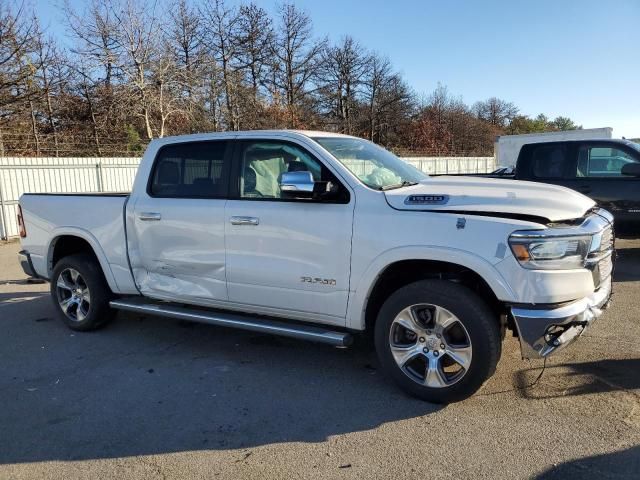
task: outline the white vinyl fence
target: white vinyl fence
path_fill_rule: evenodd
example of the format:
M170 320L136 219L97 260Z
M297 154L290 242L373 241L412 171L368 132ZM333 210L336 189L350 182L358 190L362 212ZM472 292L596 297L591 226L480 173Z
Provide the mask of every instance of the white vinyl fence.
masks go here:
M5 157L0 159L0 238L5 239L11 237L18 236L17 213L18 200L23 193L76 193L99 192L128 192L131 188L141 158L35 158ZM485 173L495 170L495 159L491 157L408 157L403 159L428 174Z

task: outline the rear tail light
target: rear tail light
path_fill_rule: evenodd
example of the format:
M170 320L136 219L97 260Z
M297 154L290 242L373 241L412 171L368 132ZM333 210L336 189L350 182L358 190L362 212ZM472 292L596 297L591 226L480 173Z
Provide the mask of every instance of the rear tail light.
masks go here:
M23 216L22 210L20 205L18 205L18 216L17 214L18 220L19 230L19 234L21 238L25 238L27 235L26 229Z

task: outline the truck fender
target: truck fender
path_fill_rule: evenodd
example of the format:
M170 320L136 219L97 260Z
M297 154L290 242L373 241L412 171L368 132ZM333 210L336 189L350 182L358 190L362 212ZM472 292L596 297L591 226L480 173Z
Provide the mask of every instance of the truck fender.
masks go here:
M377 280L387 267L399 261L412 260L426 260L439 261L459 265L473 271L485 280L498 299L506 301L514 299L515 295L507 282L498 270L487 260L470 252L453 248L432 246L404 246L387 250L374 259L368 266L355 285L350 296L347 314L347 327L356 330L364 330L366 308L369 297Z
M112 291L118 293L119 289L106 255L100 245L97 239L88 231L77 227L66 226L53 229L50 238L48 242L46 264L49 278L51 278L52 268L51 262L56 239L62 236L75 236L87 241L95 254L98 260L106 281Z

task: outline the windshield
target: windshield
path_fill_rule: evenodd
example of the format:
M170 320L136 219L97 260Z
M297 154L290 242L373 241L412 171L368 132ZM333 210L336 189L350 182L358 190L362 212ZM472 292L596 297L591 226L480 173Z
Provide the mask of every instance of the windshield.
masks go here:
M385 190L415 184L429 177L426 174L400 159L390 152L366 140L346 137L317 137L313 139L327 150L362 182L371 188L379 190Z

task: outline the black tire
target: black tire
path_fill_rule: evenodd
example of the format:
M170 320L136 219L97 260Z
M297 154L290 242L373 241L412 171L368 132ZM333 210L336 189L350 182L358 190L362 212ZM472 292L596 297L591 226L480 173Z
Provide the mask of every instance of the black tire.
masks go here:
M78 331L88 331L97 329L113 319L116 312L109 307L110 300L114 297L105 279L99 264L93 256L86 254L76 254L62 258L54 267L51 280L50 292L54 307L62 320L70 329ZM89 295L77 295L77 302L72 301L67 314L60 303L67 300L77 292L85 292L87 288ZM66 287L77 285L71 280L70 271L79 272L80 278L77 283L83 288L68 290ZM64 283L65 287L60 287L60 282Z
M388 375L407 393L432 403L449 403L462 400L473 395L494 373L501 354L501 339L499 323L492 312L477 294L462 285L442 280L423 280L408 285L391 294L380 309L375 326L375 342L377 354L383 370ZM440 387L425 386L427 375L425 370L423 383L419 383L420 379L412 378L411 373L420 368L420 361L424 362L427 370L430 364L426 353L422 359L420 352L411 354L418 366L406 373L408 361L402 368L394 358L390 343L396 341L397 329L405 327L392 326L395 318L404 310L414 305L426 309L437 306L456 317L455 323L458 330L462 324L464 333L472 348L468 368L459 368L458 380L450 385L446 382ZM439 350L445 343L440 344L430 351L428 345L431 338L416 337L415 346L422 348L417 342L426 342L423 350L430 354L434 362L438 361L437 355L441 355L439 362L451 363L451 357L447 356L446 349ZM426 330L431 336L436 335L430 330ZM412 334L409 330L409 339L411 343ZM454 368L459 366L453 362Z

